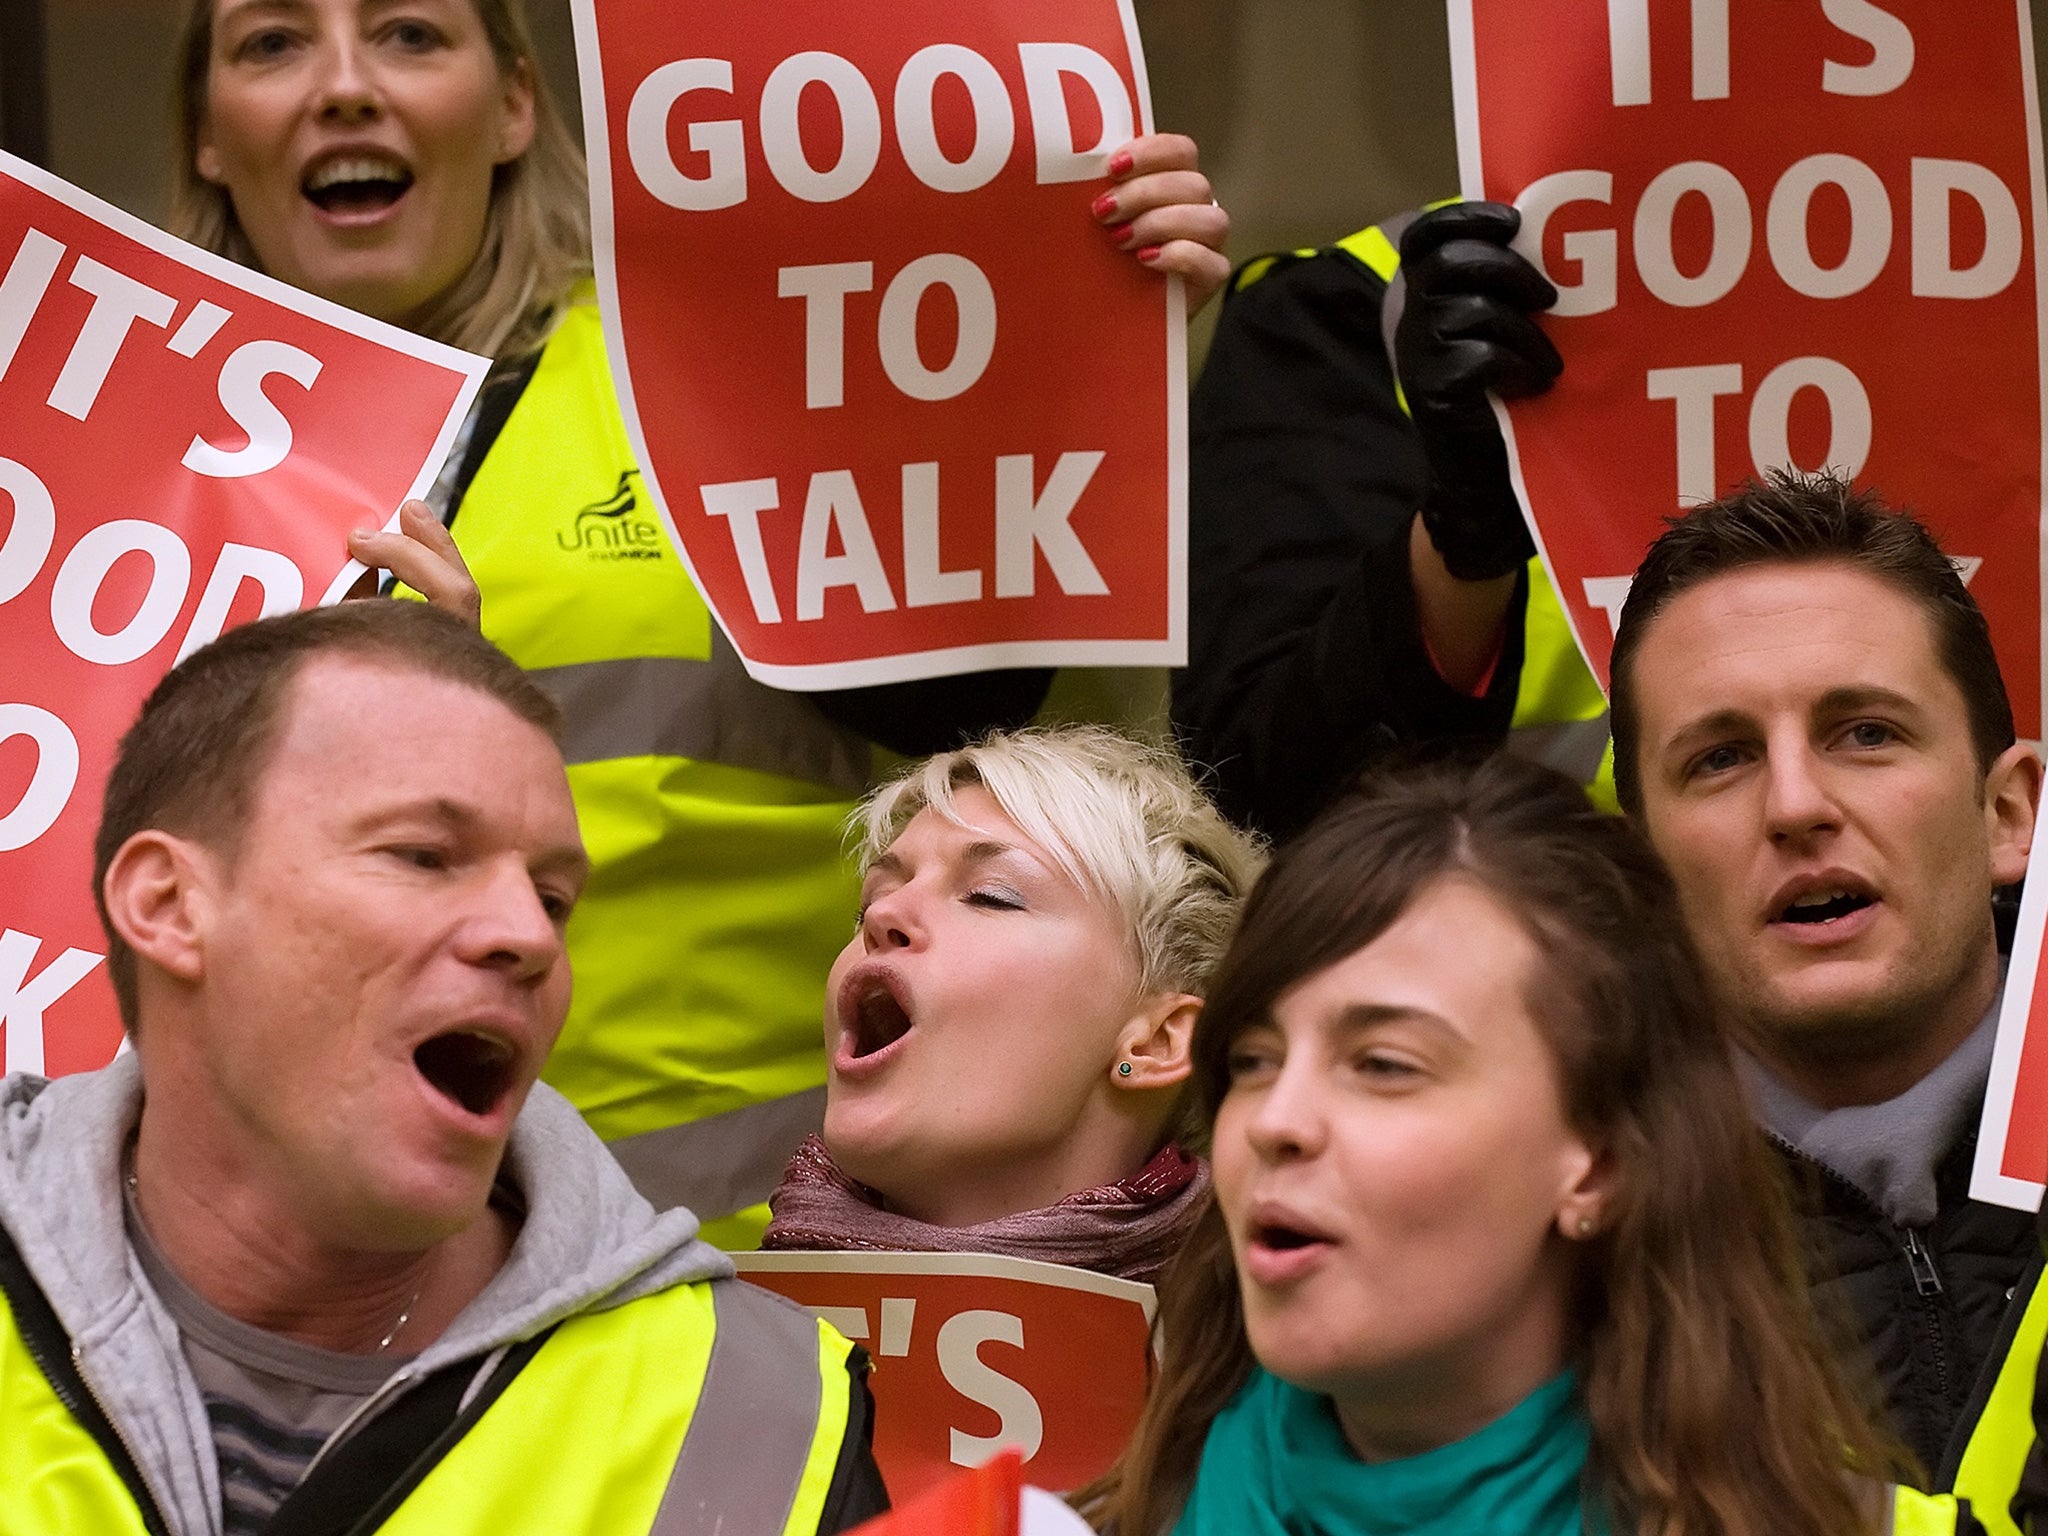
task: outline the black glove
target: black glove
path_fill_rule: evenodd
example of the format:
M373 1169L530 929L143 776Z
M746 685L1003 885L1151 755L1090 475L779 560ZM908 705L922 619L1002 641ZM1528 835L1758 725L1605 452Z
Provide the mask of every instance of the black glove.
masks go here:
M1507 247L1521 224L1517 209L1492 202L1460 202L1425 212L1407 227L1401 241L1401 273L1407 291L1394 336L1398 376L1428 464L1429 484L1419 511L1426 531L1453 577L1477 581L1511 573L1535 552L1512 488L1505 447L1486 395L1489 390L1509 399L1547 391L1564 366L1555 348L1530 315L1557 302L1557 290L1527 260Z

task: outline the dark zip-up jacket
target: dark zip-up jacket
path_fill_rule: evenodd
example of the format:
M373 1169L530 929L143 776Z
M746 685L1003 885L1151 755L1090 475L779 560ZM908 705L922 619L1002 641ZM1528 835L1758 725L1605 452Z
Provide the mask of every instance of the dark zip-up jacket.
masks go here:
M1800 1205L1817 1310L1852 1360L1858 1345L1873 1367L1892 1429L1921 1461L1935 1488L1948 1487L2041 1266L2032 1215L1968 1198L1976 1145L1974 1133L1946 1155L1936 1169L1938 1214L1926 1228L1899 1228L1862 1189L1774 1136L1772 1141L1786 1161Z

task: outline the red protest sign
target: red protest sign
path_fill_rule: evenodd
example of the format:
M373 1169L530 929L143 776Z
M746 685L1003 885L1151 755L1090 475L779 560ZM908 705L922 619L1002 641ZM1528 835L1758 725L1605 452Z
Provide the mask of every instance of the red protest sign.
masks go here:
M2039 735L2041 716L2042 335L2039 260L2042 179L2029 17L2024 0L1970 0L1909 8L1865 1L1730 7L1725 0L1452 0L1451 17L1463 191L1519 206L1525 220L1518 246L1558 284L1561 302L1542 322L1567 362L1550 395L1509 405L1503 415L1521 494L1584 652L1604 682L1615 615L1660 519L1775 465L1836 466L1921 514L1957 558L1991 624L2023 735Z
M2030 865L2000 1007L1992 1065L1980 1127L1971 1191L1973 1198L2025 1210L2038 1209L2048 1177L2048 972L2041 964L2048 937L2048 822L2037 821Z
M115 745L150 689L175 660L237 621L337 598L360 571L343 547L349 529L388 520L401 500L431 483L487 365L312 298L177 241L16 159L0 154L0 1068L58 1074L106 1065L121 1040L91 889L92 841Z
M601 284L616 385L649 488L696 584L755 676L786 688L828 689L1006 665L1177 664L1184 660L1184 337L1182 294L1117 251L1088 214L1110 150L1151 124L1144 68L1128 0L907 0L881 8L802 0L773 7L677 7L662 0L575 0Z
M1149 1385L1152 1287L1076 1269L988 1255L767 1252L734 1256L741 1276L807 1306L866 1347L874 1359L875 1455L894 1498L905 1499L1012 1446L1021 1450L1024 1476L1035 1485L1056 1490L1078 1489L1109 1468L1136 1424Z
M1012 1449L974 1470L953 1474L906 1503L898 1503L889 1513L856 1527L851 1536L1019 1536L1019 1518L1022 1488L1021 1457Z

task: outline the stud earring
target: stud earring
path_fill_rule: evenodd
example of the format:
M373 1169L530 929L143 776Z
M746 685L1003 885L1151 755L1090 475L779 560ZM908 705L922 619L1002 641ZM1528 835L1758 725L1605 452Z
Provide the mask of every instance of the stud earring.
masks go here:
M1591 1217L1583 1215L1577 1218L1575 1226L1576 1235L1582 1239L1589 1238L1594 1233L1594 1223Z
M1134 1070L1133 1064L1129 1061L1124 1061L1119 1064L1117 1070L1119 1076L1127 1078L1131 1076Z

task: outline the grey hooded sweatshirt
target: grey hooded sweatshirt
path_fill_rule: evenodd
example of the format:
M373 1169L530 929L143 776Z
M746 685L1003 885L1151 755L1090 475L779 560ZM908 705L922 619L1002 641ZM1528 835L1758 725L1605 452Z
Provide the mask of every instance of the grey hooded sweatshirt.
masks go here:
M147 1282L125 1235L121 1183L122 1151L141 1111L140 1066L126 1053L105 1070L51 1081L20 1074L0 1078L0 1221L72 1341L76 1366L135 1461L175 1536L221 1536L221 1497L212 1429L171 1318ZM698 1222L686 1209L656 1213L565 1099L536 1084L512 1131L504 1169L526 1203L526 1217L505 1266L436 1342L404 1365L358 1413L350 1429L387 1408L413 1384L455 1362L477 1358L480 1377L499 1353L574 1315L606 1310L682 1283L731 1276L731 1261L696 1237Z

